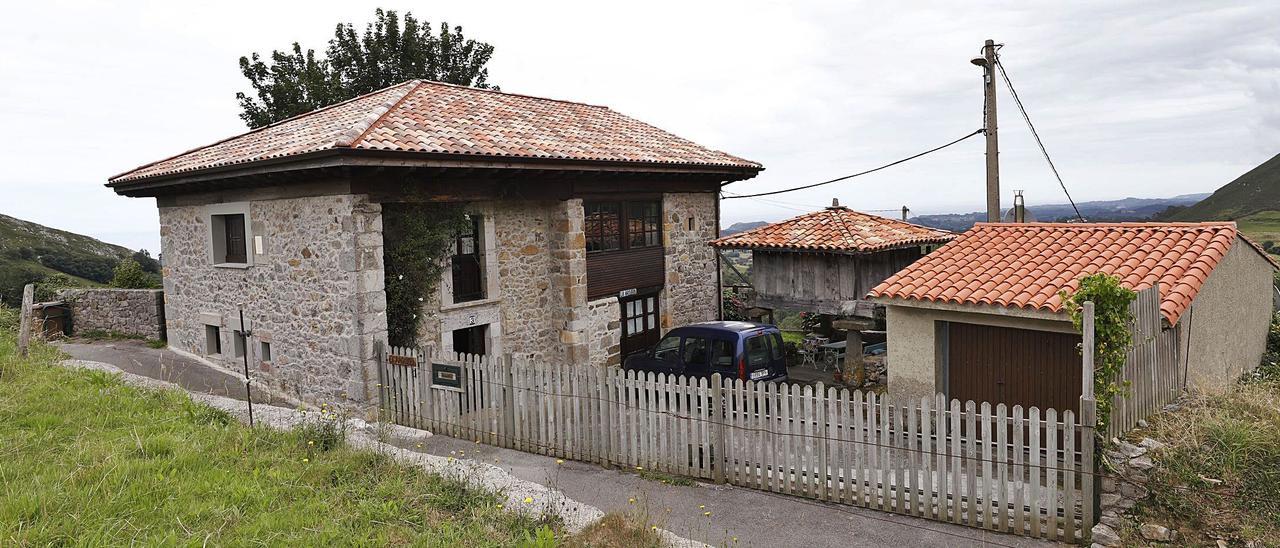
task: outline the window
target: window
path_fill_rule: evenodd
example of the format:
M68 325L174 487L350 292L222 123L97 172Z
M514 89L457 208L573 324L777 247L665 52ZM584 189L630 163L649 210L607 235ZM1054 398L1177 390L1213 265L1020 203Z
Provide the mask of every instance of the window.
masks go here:
M734 363L735 345L734 341L719 339L712 340L712 367L721 370L737 370Z
M483 299L485 295L485 282L482 266L482 243L480 237L482 224L480 215L468 215L465 229L454 240L452 261L453 302L458 303Z
M221 354L220 329L218 326L210 325L206 325L205 333L206 337L205 352L206 355L212 355Z
M648 201L650 202L629 202L626 207L628 243L630 248L648 247L660 245L661 236L660 227L660 208L658 202Z
M679 336L670 336L661 340L654 349L654 358L659 360L675 362L679 356L681 339Z
M708 339L697 337L687 337L685 340L682 354L684 363L688 365L704 365L708 363L709 351Z
M213 263L218 264L247 264L248 260L247 253L246 226L245 214L219 214L211 216L211 221L213 248Z
M271 343L266 341L260 341L260 352L259 356L261 361L266 362L272 362Z
M245 356L247 340L244 331L234 330L233 333L233 349L235 358L241 358Z
M591 252L610 251L661 246L661 203L657 201L629 201L627 202L585 202L584 207L584 231L586 239L586 251Z
M771 347L771 352L773 360L781 360L784 356L784 345L782 337L779 333L775 333L770 337Z
M745 349L747 360L747 365L749 370L768 365L770 358L770 353L767 342L766 336L754 336L746 340Z
M584 205L584 229L586 240L586 251L591 252L616 250L621 248L619 237L619 229L621 222L619 203L609 203L589 202Z

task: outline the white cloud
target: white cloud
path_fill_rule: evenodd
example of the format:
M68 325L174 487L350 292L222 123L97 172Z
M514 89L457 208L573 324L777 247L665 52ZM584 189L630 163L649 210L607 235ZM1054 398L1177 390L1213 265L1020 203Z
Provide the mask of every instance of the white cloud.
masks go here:
M560 2L443 2L381 6L412 10L421 18L463 25L468 35L496 45L490 78L506 90L603 104L705 144L766 164L764 175L729 188L741 192L771 190L852 173L929 148L975 129L980 125L981 94L978 69L968 63L986 37L998 39L1011 75L1077 200L1169 195L1212 190L1280 150L1280 6L1189 2L956 3L940 2L663 2L640 3ZM0 8L0 118L1 212L137 247L158 247L154 201L116 197L101 186L108 175L243 131L233 93L247 89L235 62L240 55L286 47L295 40L321 50L337 21L367 22L377 4L345 1L73 2L20 3ZM831 197L867 210L910 206L916 213L972 209L982 202L983 159L980 140L974 139L936 155L848 183L775 197L773 202L734 200L724 204L725 221L776 219L829 203ZM1026 188L1029 203L1062 202L1061 194L1006 94L1001 95L1002 179L1007 189Z

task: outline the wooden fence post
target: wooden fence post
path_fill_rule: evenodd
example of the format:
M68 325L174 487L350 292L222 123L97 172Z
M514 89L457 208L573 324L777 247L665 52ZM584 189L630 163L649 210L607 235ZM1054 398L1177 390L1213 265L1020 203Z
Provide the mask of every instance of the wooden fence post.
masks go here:
M722 382L722 376L718 373L714 373L710 380L710 392L711 400L709 408L712 431L712 445L710 453L714 483L724 483L725 479L724 463L726 462L725 447L726 438L723 424L724 410L724 404Z
M1098 441L1096 434L1097 416L1094 378L1095 374L1094 359L1095 331L1094 302L1088 301L1083 304L1082 333L1082 395L1080 399L1080 433L1079 437L1082 452L1080 465L1083 473L1081 478L1082 536L1086 535L1096 523L1100 501L1101 485L1100 468L1097 464L1095 454Z
M502 379L501 380L503 397L502 402L502 418L503 424L502 431L504 438L499 440L499 446L511 448L516 448L515 423L515 395L513 369L513 354L507 353L502 356L500 362Z
M23 292L20 314L20 327L18 343L20 356L24 358L28 356L28 351L29 347L32 323L32 311L34 296L34 284L25 284Z

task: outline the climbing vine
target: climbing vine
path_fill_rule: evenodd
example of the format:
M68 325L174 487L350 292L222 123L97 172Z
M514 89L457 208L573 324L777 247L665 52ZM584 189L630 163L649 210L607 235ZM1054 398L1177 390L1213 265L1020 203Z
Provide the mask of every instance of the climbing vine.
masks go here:
M1094 383L1097 408L1097 434L1104 438L1109 426L1114 400L1128 389L1127 383L1118 382L1126 358L1126 354L1132 344L1131 324L1133 320L1129 306L1136 296L1135 292L1122 286L1119 277L1099 273L1080 278L1078 289L1072 294L1061 292L1074 326L1078 330L1083 330L1083 304L1091 300L1094 304Z
M438 285L446 267L446 258L451 254L456 236L465 228L468 221L464 206L456 204L434 203L395 203L383 205L384 263L387 324L389 343L396 346L414 346L418 338L419 317L424 304Z

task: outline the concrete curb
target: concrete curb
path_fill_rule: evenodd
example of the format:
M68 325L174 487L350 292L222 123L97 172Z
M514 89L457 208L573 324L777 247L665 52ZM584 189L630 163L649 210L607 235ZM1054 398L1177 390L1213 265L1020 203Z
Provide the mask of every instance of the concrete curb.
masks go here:
M482 462L442 457L408 450L379 440L379 433L385 434L382 439L393 439L407 444L424 442L432 433L396 425L384 425L353 418L347 420L348 433L347 440L353 447L384 453L402 462L445 477L458 480L505 496L504 508L529 515L554 515L560 518L568 531L575 534L605 515L599 508L570 499L558 490L540 484L519 479L499 467ZM128 372L108 363L72 359L61 362L64 367L108 372L119 375L125 384L152 389L174 389L187 392L192 400L228 412L242 422L248 422L248 406L246 402L222 396L189 392L176 384ZM278 429L292 429L306 421L308 415L315 416L316 410L293 409L257 403L254 407L255 423ZM660 528L659 533L670 546L682 548L701 548L709 545L678 536Z

